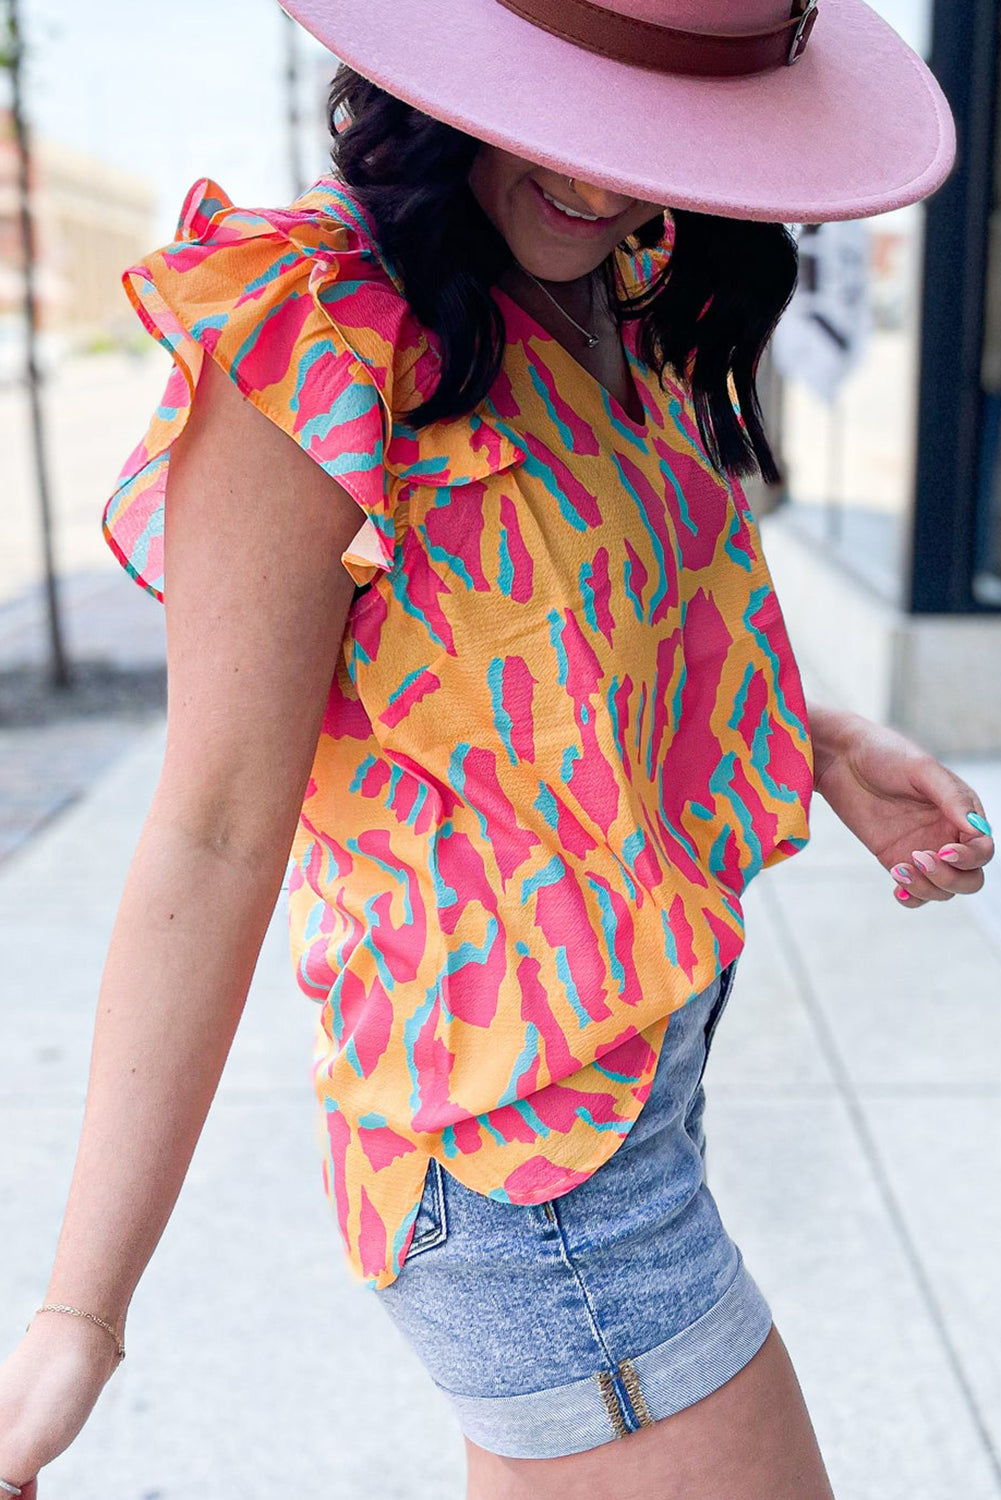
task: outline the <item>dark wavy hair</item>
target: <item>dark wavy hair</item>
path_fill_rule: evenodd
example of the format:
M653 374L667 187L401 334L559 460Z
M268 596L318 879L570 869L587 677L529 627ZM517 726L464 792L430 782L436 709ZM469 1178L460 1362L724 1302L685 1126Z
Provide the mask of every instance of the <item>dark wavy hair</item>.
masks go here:
M342 64L327 97L333 168L373 218L383 251L400 276L413 315L440 338L442 361L439 381L430 397L405 415L413 427L468 414L486 397L500 369L505 343L504 317L490 290L513 259L509 247L479 205L467 181L480 141L413 108ZM662 381L666 367L689 385L705 451L718 471L744 477L757 471L771 483L779 476L764 428L756 387L759 360L796 286L798 261L795 241L783 225L731 219L672 209L676 237L668 263L640 296L624 297L616 287L611 255L601 268L610 304L619 320L640 318L638 348ZM665 217L660 213L622 243L626 251L655 247L665 236Z

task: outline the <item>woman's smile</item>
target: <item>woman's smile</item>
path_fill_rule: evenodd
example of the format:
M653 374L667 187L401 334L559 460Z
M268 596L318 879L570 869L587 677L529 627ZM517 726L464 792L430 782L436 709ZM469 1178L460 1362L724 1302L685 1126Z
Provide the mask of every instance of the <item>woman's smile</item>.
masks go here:
M549 232L579 240L591 240L606 236L610 226L620 215L600 216L572 206L557 198L546 190L534 178L527 178L526 183L536 202L539 215L545 229Z
M572 180L501 149L483 145L469 174L469 184L483 211L506 240L517 263L542 280L568 282L589 276L624 239L663 209L654 204L580 180Z
M594 221L600 217L597 215L578 212L562 204L543 189L543 195L547 201L551 203L572 218L579 218Z

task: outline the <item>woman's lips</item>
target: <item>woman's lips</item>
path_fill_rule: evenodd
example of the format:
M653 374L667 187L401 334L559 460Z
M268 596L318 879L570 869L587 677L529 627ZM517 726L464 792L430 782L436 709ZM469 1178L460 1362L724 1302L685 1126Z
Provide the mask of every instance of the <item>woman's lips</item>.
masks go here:
M536 181L530 178L528 180L533 190L540 214L547 228L558 234L575 239L590 239L604 237L615 218L580 219L571 217L563 212L547 199L542 189Z

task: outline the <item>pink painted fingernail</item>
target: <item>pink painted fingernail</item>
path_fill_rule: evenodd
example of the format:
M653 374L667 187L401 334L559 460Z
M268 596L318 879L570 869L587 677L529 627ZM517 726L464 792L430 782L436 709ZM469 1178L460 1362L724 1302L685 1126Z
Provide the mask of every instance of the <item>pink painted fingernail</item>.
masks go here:
M930 852L919 853L915 852L912 856L914 862L922 872L928 874L933 872L935 856Z
M913 876L907 866L902 864L897 864L890 872L894 879L906 886L912 882Z
M910 897L908 891L901 889L897 889L894 894L900 902L905 903L909 901Z
M948 847L938 852L938 858L944 862L951 863L958 863L961 858L961 852L954 848Z

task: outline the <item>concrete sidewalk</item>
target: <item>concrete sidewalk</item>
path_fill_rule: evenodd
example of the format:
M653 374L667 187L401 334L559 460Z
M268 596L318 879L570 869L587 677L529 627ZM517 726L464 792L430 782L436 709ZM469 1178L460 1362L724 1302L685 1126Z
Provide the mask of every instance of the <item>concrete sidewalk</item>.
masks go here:
M908 914L895 907L887 878L818 801L812 848L751 887L748 951L708 1069L709 1175L725 1220L767 1296L797 1366L839 1500L1001 1500L1001 1004L1001 951L974 900ZM313 1139L307 1052L316 1009L294 988L280 911L265 946L246 1014L178 1207L134 1301L128 1328L129 1353L76 1446L44 1474L44 1500L244 1500L291 1494L306 1500L456 1500L462 1493L462 1443L449 1410L369 1293L349 1278L322 1190ZM159 725L80 802L8 860L0 872L4 980L0 1024L0 1211L5 1228L0 1284L0 1344L14 1343L44 1289L75 1152L98 979L121 885L159 763Z
M73 571L62 578L59 585L63 630L72 678L69 688L52 689L47 643L47 621L43 590L38 584L11 599L0 599L0 865L48 823L86 794L97 777L118 759L162 713L166 697L165 634L164 611L158 603L129 582L115 564L114 569Z

